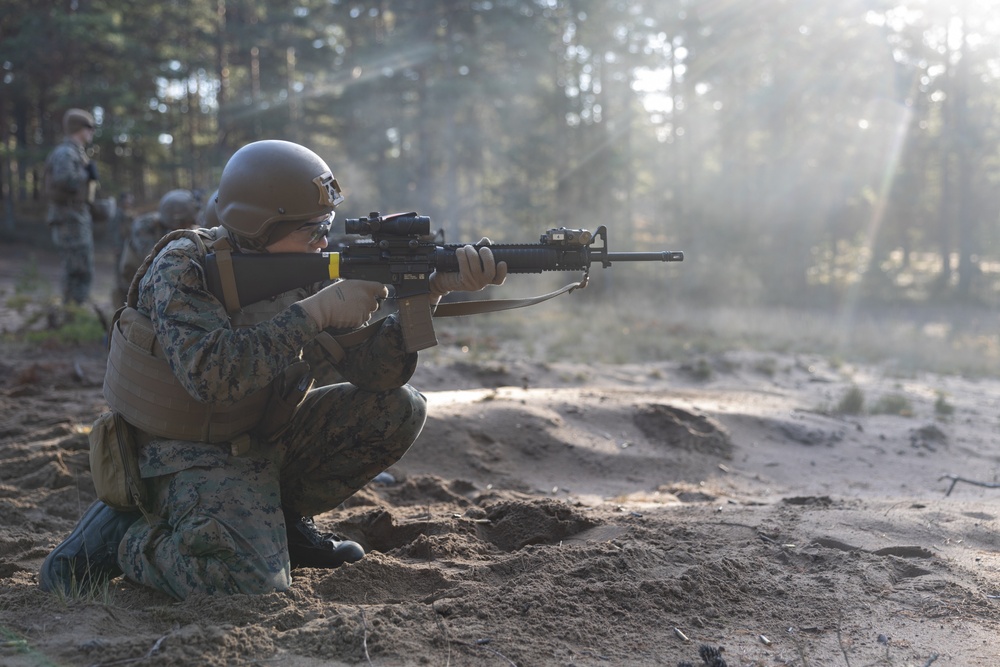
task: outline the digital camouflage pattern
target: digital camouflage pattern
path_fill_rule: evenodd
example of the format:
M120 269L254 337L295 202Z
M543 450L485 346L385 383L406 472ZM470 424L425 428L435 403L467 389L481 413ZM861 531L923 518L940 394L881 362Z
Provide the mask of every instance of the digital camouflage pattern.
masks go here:
M157 338L175 375L191 395L207 403L231 403L270 386L288 366L306 358L318 377L334 370L349 381L310 389L280 436L268 441L253 438L248 453L235 457L227 445L157 439L154 434L140 434L140 471L150 486L153 523L141 519L131 527L119 547L119 563L128 577L180 599L194 593L260 593L288 588L290 573L282 506L308 517L333 509L402 456L418 435L426 417L426 400L406 383L416 368L416 355L403 352L401 331L395 316L388 317L374 336L348 352L343 362L333 365L314 340L321 332L295 301L316 290L302 290L243 310L234 327L223 306L207 291L196 243L185 238L171 242L161 251L140 283L138 309L150 318Z
M64 302L84 303L89 299L94 271L93 223L87 200L89 179L86 169L89 160L83 147L67 138L48 155L45 167L45 187L49 204L46 219L51 231L53 243L60 253L62 260L61 290Z
M154 211L137 217L132 223L123 244L122 253L118 265L118 287L126 296L133 278L143 261L159 240L167 233L173 229L162 221L158 212Z

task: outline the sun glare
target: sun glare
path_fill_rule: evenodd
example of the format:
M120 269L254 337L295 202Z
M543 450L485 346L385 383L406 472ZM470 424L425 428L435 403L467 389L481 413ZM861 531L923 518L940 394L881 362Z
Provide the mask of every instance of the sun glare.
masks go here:
M673 100L670 90L675 81L670 68L665 67L654 69L637 69L634 74L633 88L641 97L648 112L670 113L673 109Z

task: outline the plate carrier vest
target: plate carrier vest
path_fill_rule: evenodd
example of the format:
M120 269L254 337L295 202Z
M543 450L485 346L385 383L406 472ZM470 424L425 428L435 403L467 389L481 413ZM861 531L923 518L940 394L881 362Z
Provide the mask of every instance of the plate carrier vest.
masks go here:
M200 258L207 256L206 241L220 259L219 265L223 282L234 280L229 259L232 247L225 229L218 227L213 229L177 230L164 236L145 259L132 281L125 306L118 310L110 327L108 363L103 390L104 396L112 410L121 414L129 423L154 437L213 443L230 441L254 429L269 412L274 383L232 404L222 405L197 401L187 391L176 377L155 337L151 320L137 310L139 282L148 271L158 253L169 243L184 237L196 244ZM233 326L249 326L269 318L295 302L294 298L278 299L239 312L239 303L226 303Z

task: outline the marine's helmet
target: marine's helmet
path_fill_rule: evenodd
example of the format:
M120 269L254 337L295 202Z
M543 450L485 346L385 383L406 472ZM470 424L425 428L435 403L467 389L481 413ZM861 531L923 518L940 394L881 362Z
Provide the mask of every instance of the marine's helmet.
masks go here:
M196 223L199 210L198 202L189 190L181 189L175 189L165 194L160 200L158 210L161 221L171 229L181 229L191 227Z
M221 177L216 204L216 213L223 227L233 234L240 246L247 249L260 250L295 230L304 222L332 212L344 199L338 183L327 164L316 154L304 146L282 140L264 140L249 144L238 150L226 164Z
M62 122L65 135L71 135L84 128L94 129L96 125L94 117L91 113L83 109L76 108L72 108L65 111Z

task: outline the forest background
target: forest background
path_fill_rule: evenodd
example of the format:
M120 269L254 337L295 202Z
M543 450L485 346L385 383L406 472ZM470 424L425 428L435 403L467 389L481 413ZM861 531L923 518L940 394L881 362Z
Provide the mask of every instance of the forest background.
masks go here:
M326 159L349 195L338 218L416 209L445 230L447 241L533 241L548 227L609 227L611 249L675 249L687 254L681 267L636 266L603 283L592 300L644 280L658 299L727 306L823 311L854 327L866 313L917 312L913 332L965 347L982 364L1000 363L996 334L968 327L998 305L1000 178L1000 18L987 0L408 0L350 1L175 0L155 3L94 0L0 0L0 238L18 238L42 227L41 177L45 156L61 137L61 114L71 106L94 110L99 126L92 152L100 168L104 195L130 192L147 211L172 187L213 191L228 156L249 141L277 137L309 145Z

